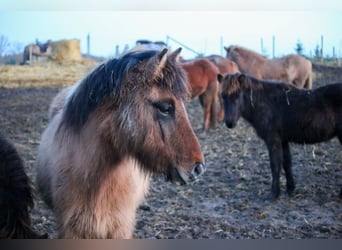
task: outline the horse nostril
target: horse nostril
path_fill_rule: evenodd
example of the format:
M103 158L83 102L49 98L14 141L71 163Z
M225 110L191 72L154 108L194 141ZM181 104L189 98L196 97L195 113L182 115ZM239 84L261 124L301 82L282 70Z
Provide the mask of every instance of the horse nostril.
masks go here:
M193 176L196 177L202 175L205 171L205 165L202 163L197 163L193 169L192 172Z

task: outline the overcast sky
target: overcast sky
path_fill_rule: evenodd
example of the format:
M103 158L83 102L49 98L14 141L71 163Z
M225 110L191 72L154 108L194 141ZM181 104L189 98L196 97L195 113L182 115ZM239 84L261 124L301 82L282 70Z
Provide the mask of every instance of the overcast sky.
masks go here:
M323 36L323 46L325 54L332 55L334 47L337 55L342 56L342 1L327 0L323 1L307 0L268 1L264 0L249 1L245 0L234 1L226 0L175 0L171 1L151 0L121 0L113 1L99 0L95 1L69 0L50 1L36 0L27 1L15 0L0 0L0 35L5 35L10 42L18 42L24 45L33 42L37 39L42 42L46 40L77 39L81 40L81 49L83 53L87 53L87 35L90 34L90 52L96 55L108 57L114 55L116 44L122 50L127 43L131 48L137 39L144 39L167 42L167 35L197 51L206 54L223 54L223 46L234 44L241 45L260 52L263 44L264 52L271 56L273 52L272 38L275 37L275 56L281 56L289 53L293 53L298 41L302 42L305 54L313 53L316 46L321 44L321 36ZM190 58L195 55L184 48L183 56ZM174 49L181 45L169 40L169 45Z

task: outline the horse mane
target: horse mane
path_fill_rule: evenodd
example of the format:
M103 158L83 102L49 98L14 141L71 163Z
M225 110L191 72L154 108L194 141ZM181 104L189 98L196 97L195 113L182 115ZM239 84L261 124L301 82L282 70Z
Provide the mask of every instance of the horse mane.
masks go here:
M144 60L152 57L161 52L153 50L149 50L147 51L133 51L124 55L120 58L115 58L103 63L97 67L82 80L78 84L74 91L69 97L65 106L60 126L68 126L74 129L74 131L79 131L85 123L92 111L93 111L104 102L104 100L110 97L114 103L118 102L119 94L124 82L132 68L136 66ZM162 85L162 87L170 89L174 92L176 96L182 98L189 93L188 86L183 82L186 82L186 77L185 73L180 72L170 79L166 79L169 74L162 74L164 79L160 81ZM144 79L137 79L142 81L150 79L152 82L154 76L150 74L149 78L145 76ZM172 62L176 61L176 58L170 57ZM147 72L151 74L157 74L157 72ZM171 87L170 82L175 83ZM175 78L180 78L177 80L173 79Z

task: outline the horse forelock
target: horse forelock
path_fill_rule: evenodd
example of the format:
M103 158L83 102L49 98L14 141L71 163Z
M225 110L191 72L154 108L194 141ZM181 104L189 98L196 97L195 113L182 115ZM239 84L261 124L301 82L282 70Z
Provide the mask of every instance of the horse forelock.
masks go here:
M240 83L238 79L239 75L235 74L234 75L230 74L226 75L224 80L222 84L222 92L230 96L234 95L238 95L240 91L241 88Z

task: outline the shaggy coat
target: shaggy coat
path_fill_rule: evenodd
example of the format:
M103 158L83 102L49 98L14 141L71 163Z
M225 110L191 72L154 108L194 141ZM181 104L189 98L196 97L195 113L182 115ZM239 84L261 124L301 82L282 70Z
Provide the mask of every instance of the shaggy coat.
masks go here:
M34 206L33 197L33 192L30 181L25 171L23 162L12 143L6 139L4 135L0 132L0 238L41 238L32 230L31 221L29 213L29 209Z
M289 194L292 194L295 188L295 183L293 179L292 172L291 154L289 144L291 142L303 144L309 144L322 142L337 137L342 145L342 83L331 84L312 90L307 90L301 89L289 84L269 81L265 81L239 74L234 75L218 76L221 86L225 112L225 122L228 128L234 128L238 120L241 116L249 122L254 128L258 136L264 140L267 146L269 154L273 180L272 181L272 191L271 198L277 198L280 193L280 188L279 181L281 168L283 167L285 171L287 182L287 190Z
M167 56L166 49L160 52L155 51L133 52L128 53L119 58L110 60L100 65L75 86L62 91L53 101L50 110L50 122L43 134L38 154L37 171L37 185L44 200L55 212L59 229L59 238L131 238L134 230L136 209L143 200L148 190L151 173L165 174L167 180L184 183L193 181L204 172L204 160L199 143L190 125L183 101L188 98L189 92L185 74L177 62L180 49Z

